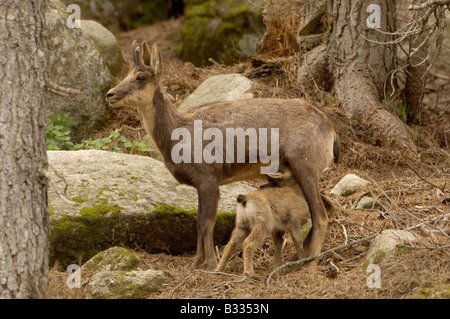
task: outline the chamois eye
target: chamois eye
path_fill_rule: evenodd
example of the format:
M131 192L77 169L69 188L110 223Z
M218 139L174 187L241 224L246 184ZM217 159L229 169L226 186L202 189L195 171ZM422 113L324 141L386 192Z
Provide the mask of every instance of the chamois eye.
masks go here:
M141 73L142 74L139 74L136 78L137 82L138 81L144 82L146 80L146 76L145 75Z

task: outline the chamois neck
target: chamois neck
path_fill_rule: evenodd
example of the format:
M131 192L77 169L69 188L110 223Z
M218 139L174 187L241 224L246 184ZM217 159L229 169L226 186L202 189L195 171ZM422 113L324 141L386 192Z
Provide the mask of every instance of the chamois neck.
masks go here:
M148 105L141 108L142 115L145 127L147 131L163 155L165 159L170 157L173 141L172 142L171 137L173 130L180 126L182 119L182 115L178 112L173 104L166 99L161 88L157 86L152 102Z

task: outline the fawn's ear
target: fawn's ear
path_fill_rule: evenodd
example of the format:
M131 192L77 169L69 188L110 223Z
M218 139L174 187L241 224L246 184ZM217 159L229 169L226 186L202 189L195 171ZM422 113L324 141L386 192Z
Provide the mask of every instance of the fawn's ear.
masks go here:
M154 43L152 47L150 63L150 67L151 66L153 70L155 75L157 76L161 75L162 71L162 61L160 51L156 43Z
M247 200L245 195L240 194L239 196L238 194L237 201L237 202L241 204L244 208L246 205L246 200Z

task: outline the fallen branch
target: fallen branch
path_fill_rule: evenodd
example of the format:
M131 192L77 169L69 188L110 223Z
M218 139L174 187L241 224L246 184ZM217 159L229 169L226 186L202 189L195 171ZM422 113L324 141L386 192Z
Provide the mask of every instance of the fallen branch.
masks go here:
M287 267L304 264L304 263L309 262L313 260L322 258L337 251L348 248L361 243L372 239L378 236L379 232L376 232L378 233L359 239L354 241L347 244L330 249L317 255L301 259L297 261L289 262L282 265L273 270L269 275L266 281L267 285L270 286L270 281L274 274L283 269Z
M411 10L420 10L430 6L439 5L450 5L450 0L430 0L418 5L410 5L408 9Z

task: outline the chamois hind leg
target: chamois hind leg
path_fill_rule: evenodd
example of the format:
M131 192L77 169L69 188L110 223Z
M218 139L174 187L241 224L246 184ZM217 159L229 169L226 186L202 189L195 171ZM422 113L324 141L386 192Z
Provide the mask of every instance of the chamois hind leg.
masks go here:
M206 270L212 270L216 268L217 262L214 252L213 239L213 234L219 198L219 189L218 184L209 183L209 184L198 188L199 206L197 214L197 228L198 232L197 245L197 255L193 265L194 269L202 266L204 261Z
M316 169L314 169L313 164L304 163L307 159L300 159L296 158L291 162L289 162L295 178L302 190L309 207L312 223L312 227L304 242L303 247L307 256L310 257L317 255L321 252L323 241L328 223L328 219L319 189L319 175ZM317 265L317 259L312 263Z
M297 225L293 230L292 228L291 233L290 231L293 241L294 245L297 251L297 254L298 258L304 258L303 241L301 237L301 224Z
M274 247L274 266L275 268L281 265L281 251L283 240L283 236L284 232L278 231L272 231L272 236Z
M244 275L250 276L254 276L253 260L254 256L254 252L260 243L266 238L268 234L268 230L265 225L265 221L261 220L256 222L249 236L244 240L243 247L244 269Z
M216 270L217 271L222 271L224 270L227 263L238 247L244 240L248 235L250 233L244 229L238 226L237 226L233 231L231 238L226 246L224 250L223 255Z

